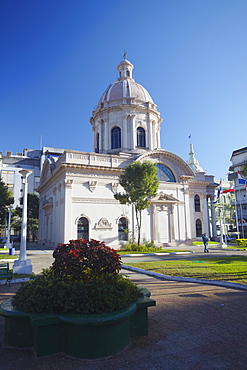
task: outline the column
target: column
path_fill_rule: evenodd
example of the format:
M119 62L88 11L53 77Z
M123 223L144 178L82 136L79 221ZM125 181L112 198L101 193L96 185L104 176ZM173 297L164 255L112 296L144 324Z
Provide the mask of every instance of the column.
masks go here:
M156 206L155 204L151 204L151 239L155 242L157 242L158 238L158 234L157 221L157 213Z
M104 121L104 144L102 150L103 148L103 152L105 152L109 150L110 149L109 144L109 123L106 121Z
M149 149L149 150L153 150L154 149L153 144L153 121L150 122L150 118L147 126L148 128L148 130L147 135L148 133L147 141L147 145Z
M72 189L73 179L65 179L64 182L64 206L63 204L64 212L64 243L68 243L70 239L73 239L73 236L71 234L72 214L72 205L73 207L72 200Z
M175 242L175 237L174 220L174 206L172 205L170 205L169 210L169 216L170 232L171 242Z
M136 136L135 123L134 119L135 115L132 115L131 118L131 136L132 140L131 145L131 149L135 149L136 143Z

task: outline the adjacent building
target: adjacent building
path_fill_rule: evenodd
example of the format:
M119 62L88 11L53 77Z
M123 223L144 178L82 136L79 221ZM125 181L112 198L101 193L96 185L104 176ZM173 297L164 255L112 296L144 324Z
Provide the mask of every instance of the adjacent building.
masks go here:
M231 171L228 176L229 180L234 182L236 202L235 204L236 210L234 218L238 220L237 227L241 237L247 237L247 189L246 185L247 181L247 146L233 151L231 157L231 165L228 170Z

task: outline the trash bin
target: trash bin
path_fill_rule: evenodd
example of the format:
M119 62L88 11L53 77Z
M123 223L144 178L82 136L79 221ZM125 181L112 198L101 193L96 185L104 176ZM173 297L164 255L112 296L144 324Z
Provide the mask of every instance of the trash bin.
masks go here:
M15 255L15 248L13 247L11 248L9 248L9 255Z

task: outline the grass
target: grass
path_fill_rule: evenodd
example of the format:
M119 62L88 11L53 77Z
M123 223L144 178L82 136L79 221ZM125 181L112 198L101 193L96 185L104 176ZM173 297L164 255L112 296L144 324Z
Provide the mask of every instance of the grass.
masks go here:
M201 241L193 241L192 244L196 246L197 245L203 245L203 242ZM208 244L213 244L211 245L219 244L219 242L213 241L208 241Z
M247 284L247 257L241 256L231 256L233 257L211 258L190 260L162 261L151 262L129 263L129 265L154 272L155 272L170 276L186 277L213 280L220 280L243 284Z
M2 254L0 252L0 260L9 259L16 259L19 257L16 255Z
M236 245L230 245L229 247L228 245L226 249L230 249L243 250L247 250L247 246L243 247L240 247Z

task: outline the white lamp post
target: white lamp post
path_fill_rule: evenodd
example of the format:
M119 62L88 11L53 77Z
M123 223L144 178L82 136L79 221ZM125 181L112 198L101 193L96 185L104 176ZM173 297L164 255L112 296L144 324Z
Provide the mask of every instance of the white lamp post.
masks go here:
M5 245L3 246L6 248L12 248L12 245L10 241L11 227L11 211L12 207L10 204L8 207L8 228L7 241Z
M227 248L227 244L224 242L223 237L222 222L222 209L224 208L220 207L219 206L220 216L220 239L219 248Z
M24 274L31 274L32 272L32 268L31 261L27 259L26 258L26 245L27 223L27 188L28 186L27 181L27 177L33 172L29 170L22 170L18 172L22 175L23 179L23 199L22 220L21 237L20 252L18 260L15 261L13 267L13 273Z

